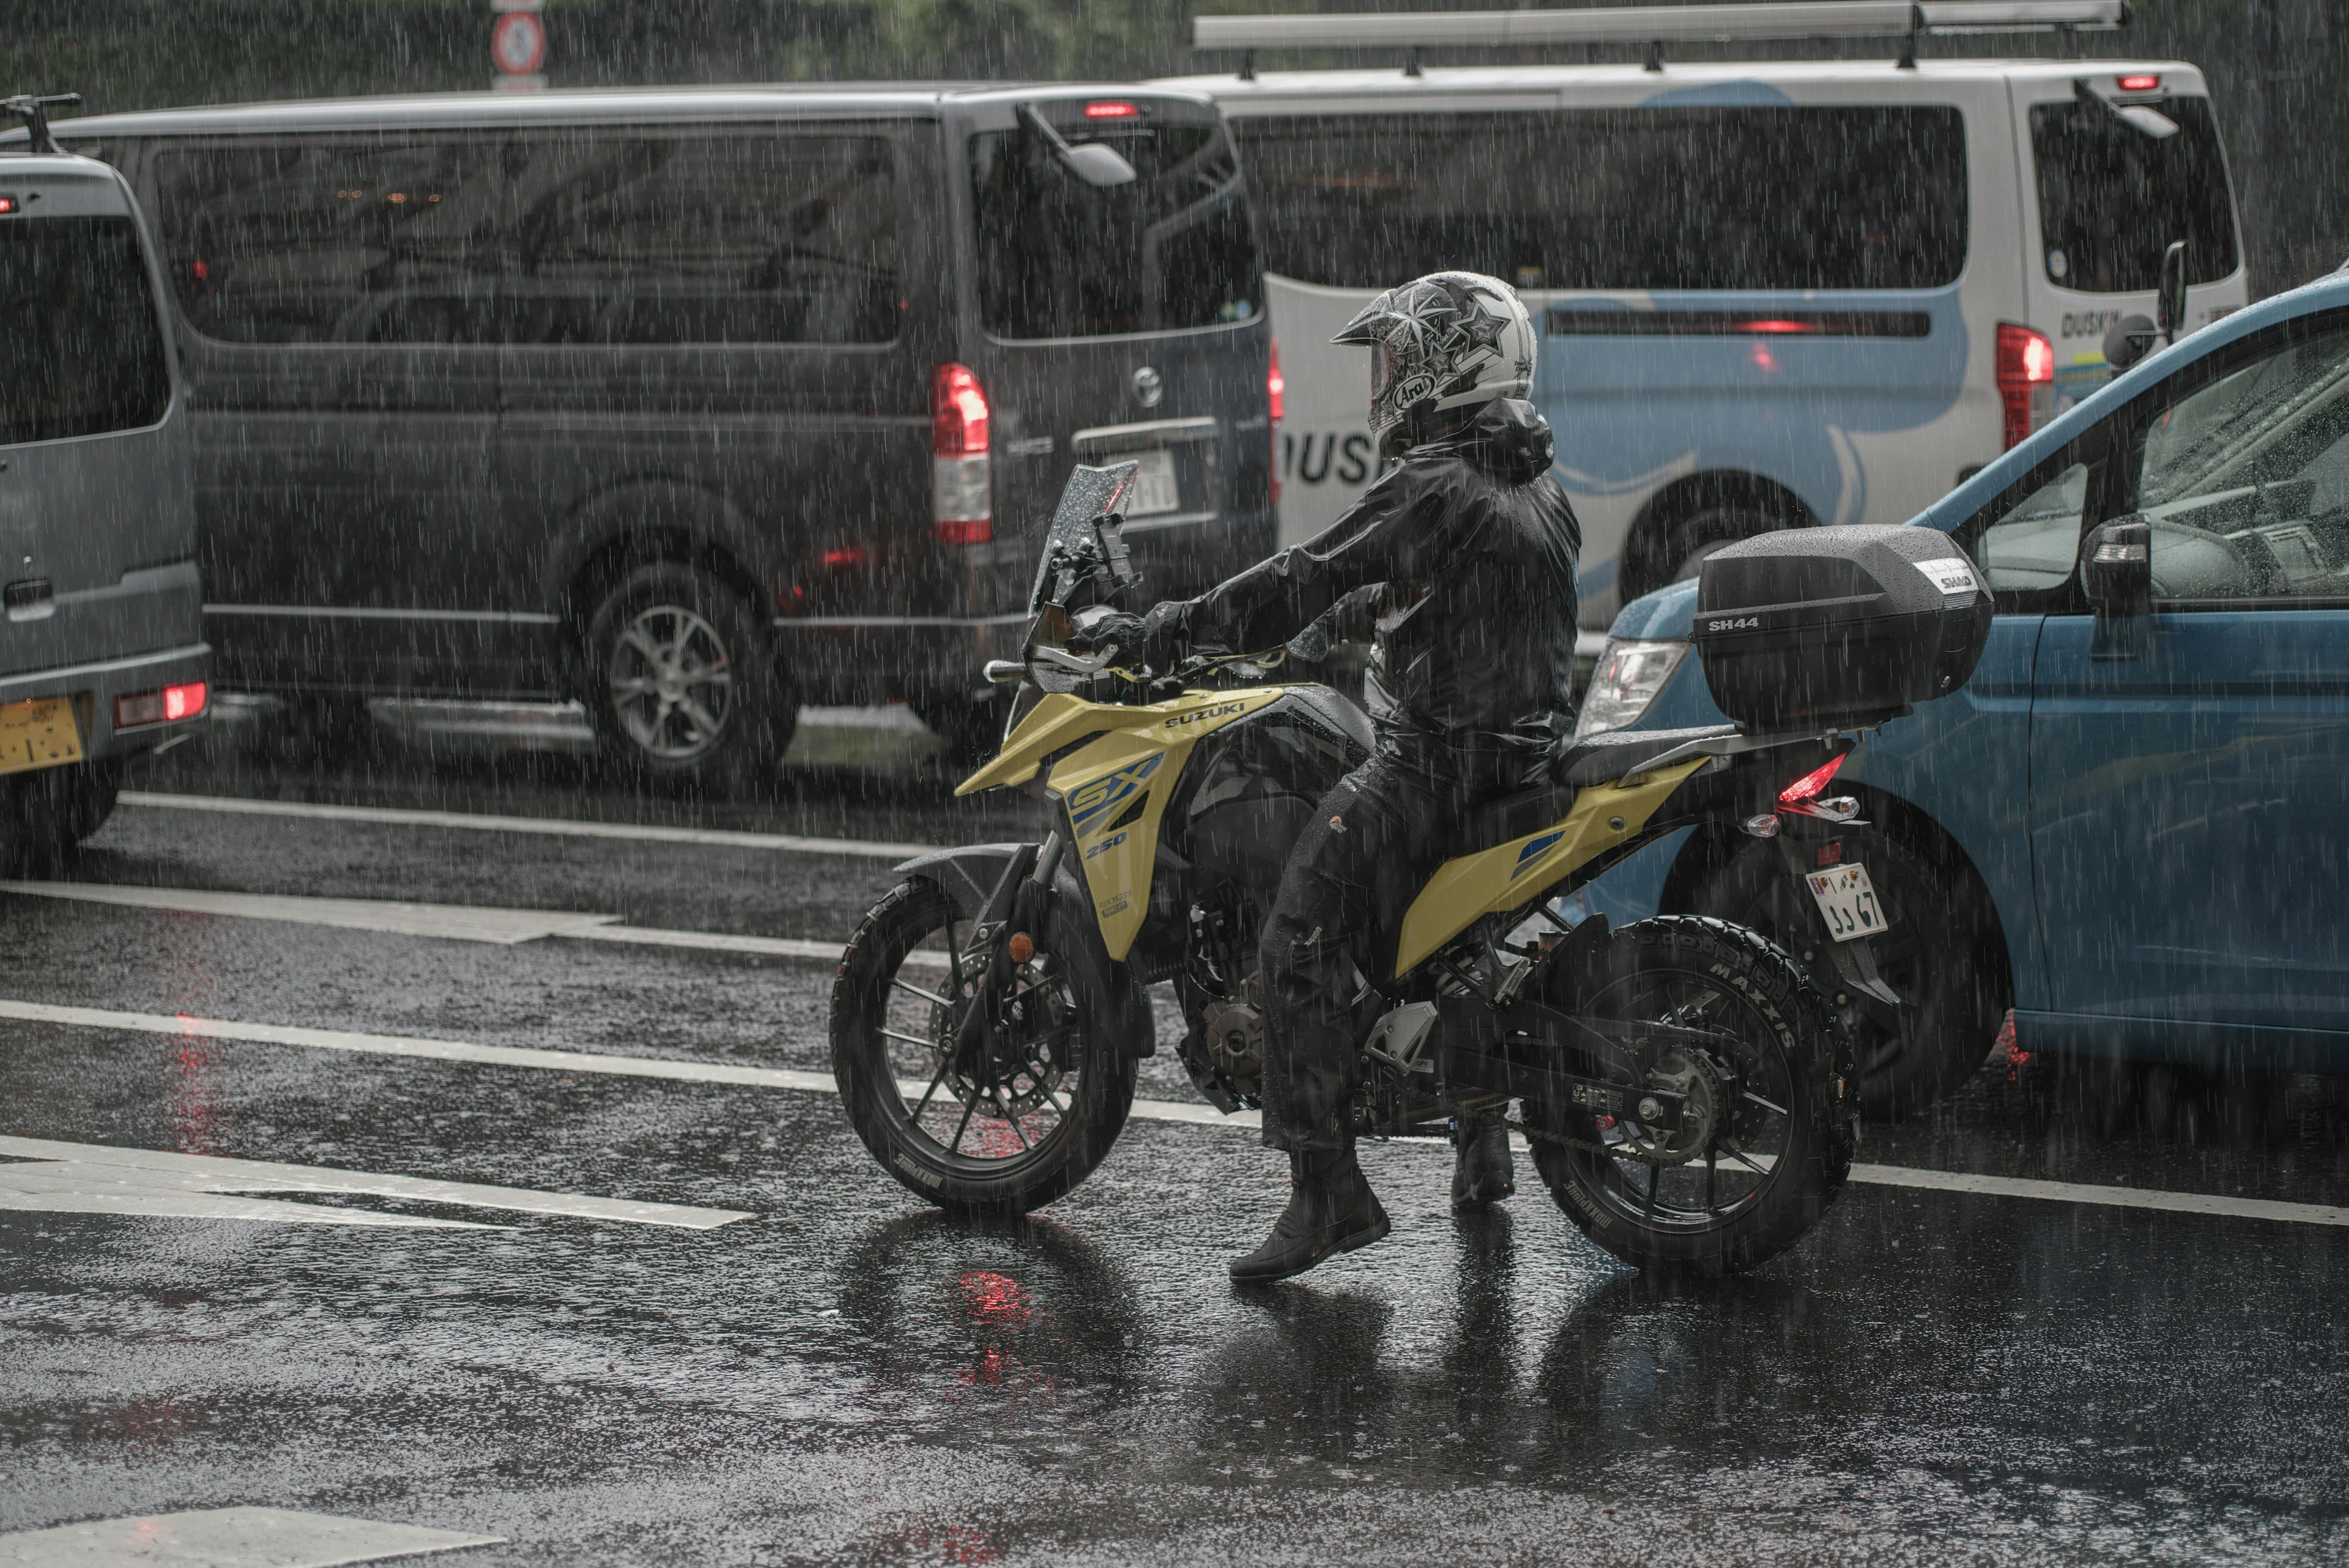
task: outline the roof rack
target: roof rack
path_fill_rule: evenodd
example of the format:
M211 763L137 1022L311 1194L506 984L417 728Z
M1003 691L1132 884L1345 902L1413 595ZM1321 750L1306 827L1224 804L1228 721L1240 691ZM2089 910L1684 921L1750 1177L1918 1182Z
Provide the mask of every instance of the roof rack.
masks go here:
M1900 65L1914 66L1916 39L1924 36L2113 30L2129 22L2128 0L1773 0L1769 3L1643 5L1513 11L1202 16L1195 18L1194 49L1243 50L1249 57L1240 75L1253 77L1253 52L1261 49L1407 49L1407 71L1416 75L1419 49L1617 43L1649 45L1649 69L1662 69L1661 50L1666 44L1879 38L1904 40Z

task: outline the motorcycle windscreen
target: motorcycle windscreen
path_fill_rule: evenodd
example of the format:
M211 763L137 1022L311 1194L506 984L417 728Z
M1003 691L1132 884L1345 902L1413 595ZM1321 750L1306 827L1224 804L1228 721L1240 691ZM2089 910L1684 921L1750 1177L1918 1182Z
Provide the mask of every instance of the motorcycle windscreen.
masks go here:
M1099 467L1076 464L1060 499L1050 527L1040 552L1030 607L1031 616L1041 612L1051 587L1051 566L1056 554L1064 548L1072 549L1092 535L1099 522L1126 493L1140 467L1137 460Z

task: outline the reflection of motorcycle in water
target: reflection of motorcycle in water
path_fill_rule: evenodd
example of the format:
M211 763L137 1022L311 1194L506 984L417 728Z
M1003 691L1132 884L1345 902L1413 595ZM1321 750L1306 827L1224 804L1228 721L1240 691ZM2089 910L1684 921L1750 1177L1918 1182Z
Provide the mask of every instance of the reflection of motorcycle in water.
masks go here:
M1541 1174L1567 1214L1600 1244L1632 1263L1739 1270L1781 1251L1814 1225L1847 1177L1856 1137L1857 1088L1848 1038L1801 966L1752 931L1717 920L1667 916L1613 930L1599 918L1567 927L1552 903L1666 833L1725 815L1766 836L1786 813L1849 812L1816 791L1862 728L1963 681L1988 630L1988 597L1960 597L1919 560L1916 530L1840 529L1774 536L1724 551L1706 581L1733 610L1706 667L1723 707L1744 724L1585 736L1563 753L1547 783L1476 809L1402 919L1393 973L1355 975L1352 1001L1365 1075L1354 1118L1367 1136L1418 1136L1516 1102ZM1042 550L1023 663L989 667L992 678L1020 684L999 753L960 788L1020 787L1048 804L1054 826L1042 843L975 846L917 858L866 918L842 961L832 1000L834 1067L848 1114L869 1149L910 1190L951 1210L1019 1214L1068 1192L1106 1156L1132 1104L1137 1059L1155 1050L1144 984L1173 981L1188 1026L1178 1054L1203 1096L1225 1112L1257 1103L1264 1056L1257 937L1292 846L1325 792L1367 756L1373 737L1361 711L1323 686L1276 683L1284 652L1191 657L1164 675L1070 651L1074 635L1115 610L1133 587L1115 506L1136 472L1130 463L1074 472Z

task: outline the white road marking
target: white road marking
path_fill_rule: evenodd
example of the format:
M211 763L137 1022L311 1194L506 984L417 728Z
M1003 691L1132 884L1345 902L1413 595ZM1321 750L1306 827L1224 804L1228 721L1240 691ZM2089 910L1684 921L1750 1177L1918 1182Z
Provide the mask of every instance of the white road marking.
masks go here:
M262 1192L342 1193L704 1231L752 1216L744 1211L608 1199L358 1171L16 1137L0 1137L0 1209L404 1228L488 1228L469 1222L378 1211L215 1195Z
M320 1568L502 1543L505 1538L264 1507L236 1507L103 1520L0 1534L0 1564L36 1568Z
M713 846L775 851L872 857L897 861L935 851L936 846L741 831L601 822L133 791L123 791L119 803L129 806L577 837Z
M0 1019L495 1064L690 1082L730 1084L834 1094L837 1086L828 1073L567 1051L537 1049L73 1007L0 999ZM2349 1208L2159 1189L2053 1181L1861 1163L1851 1169L1854 1183L2333 1227L2349 1229ZM1260 1127L1259 1114L1249 1110L1226 1116L1204 1104L1135 1099L1129 1116L1136 1119L1253 1130ZM926 1085L901 1081L905 1092L918 1096Z
M620 916L554 910L523 909L69 882L0 880L0 891L51 898L236 918L255 919L443 939L513 945L551 936L628 944L660 946L839 962L842 944L812 940L635 927L618 923ZM910 961L945 965L946 954L918 950L908 956Z

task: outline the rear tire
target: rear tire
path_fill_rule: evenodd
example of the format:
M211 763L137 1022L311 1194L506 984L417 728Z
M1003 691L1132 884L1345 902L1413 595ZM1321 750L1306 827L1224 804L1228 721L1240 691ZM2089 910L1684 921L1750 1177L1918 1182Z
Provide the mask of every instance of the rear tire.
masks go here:
M871 909L844 952L833 986L831 1028L835 1078L850 1121L869 1151L908 1191L949 1211L999 1216L1023 1214L1073 1189L1106 1156L1125 1121L1135 1090L1137 1052L1116 1033L1120 1017L1148 1016L1146 1002L1116 995L1111 971L1072 921L1090 917L1053 900L1038 932L1038 958L1023 971L1020 1002L1027 1026L1007 1032L979 1063L956 1063L948 1047L977 992L977 975L967 962L957 971L938 960L969 943L971 924L937 884L916 877L899 885Z
M796 725L796 705L778 674L769 640L742 595L699 568L665 562L640 566L623 578L600 603L587 630L588 676L584 698L603 753L616 769L633 780L660 787L735 794L769 782Z
M1848 1177L1858 1129L1850 1044L1827 1002L1797 962L1757 933L1712 919L1665 915L1611 931L1577 972L1556 977L1554 1003L1582 1017L1671 1023L1720 1035L1710 1054L1734 1073L1712 1076L1725 1109L1702 1152L1669 1163L1634 1158L1628 1151L1652 1138L1627 1114L1619 1118L1573 1106L1527 1107L1538 1136L1531 1140L1535 1165L1560 1207L1585 1234L1624 1262L1647 1269L1719 1275L1752 1268L1790 1247L1816 1225Z
M117 803L122 780L122 763L119 759L78 763L28 772L0 779L0 865L12 872L39 875L57 869L72 857L81 843L97 833L109 817Z

